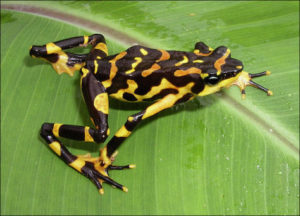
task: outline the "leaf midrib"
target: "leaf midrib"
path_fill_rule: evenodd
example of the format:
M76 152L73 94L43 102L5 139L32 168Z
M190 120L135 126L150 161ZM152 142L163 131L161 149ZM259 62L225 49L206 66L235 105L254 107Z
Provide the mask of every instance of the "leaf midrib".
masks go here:
M38 7L30 5L16 4L5 3L1 5L3 9L18 11L53 18L62 22L65 22L78 27L79 26L85 29L90 30L97 32L100 32L125 46L130 46L133 44L139 44L147 46L153 46L153 42L151 45L147 42L140 40L114 28L109 27L98 22L97 22L70 14L47 8L42 7ZM285 130L280 123L276 122L276 130L273 123L272 125L269 124L249 109L239 103L234 99L226 94L219 98L225 103L229 105L237 112L241 114L245 115L251 119L253 125L258 125L266 131L270 128L274 128L272 133L272 136L279 140L281 145L286 148L290 150L295 159L299 159L298 155L300 150L291 142L285 138L284 133ZM292 140L297 140L294 136Z

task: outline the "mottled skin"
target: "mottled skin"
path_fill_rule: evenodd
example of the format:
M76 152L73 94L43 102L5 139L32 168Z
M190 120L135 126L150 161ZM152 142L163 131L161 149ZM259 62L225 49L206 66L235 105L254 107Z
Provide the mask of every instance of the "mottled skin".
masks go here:
M50 63L58 74L65 72L72 76L75 70L80 70L81 77L80 82L81 89L92 121L95 127L69 125L54 123L43 123L41 131L41 135L47 142L52 150L66 163L93 181L102 195L103 191L102 183L106 182L126 192L127 188L111 179L108 175L108 170L118 170L135 167L135 165L119 166L112 165L119 146L131 133L140 121L154 115L163 110L192 99L196 96L204 96L218 91L222 88L236 85L240 87L243 95L245 95L245 87L250 84L272 95L271 91L253 82L251 78L269 74L268 70L257 74L251 74L244 72L242 62L231 57L229 48L222 46L213 50L201 42L196 43L194 52L170 51L149 48L137 45L129 48L125 51L109 57L104 37L99 34L88 36L76 37L40 46L32 46L30 50L30 56L44 59ZM100 150L100 157L92 158L90 154L78 156L72 155L58 139L60 137L89 142L104 142L109 135L108 118L109 106L108 95L117 99L130 102L153 101L146 109L129 117L124 125L115 133L113 137L104 148ZM78 46L86 46L91 44L92 48L89 54L75 54L61 51Z

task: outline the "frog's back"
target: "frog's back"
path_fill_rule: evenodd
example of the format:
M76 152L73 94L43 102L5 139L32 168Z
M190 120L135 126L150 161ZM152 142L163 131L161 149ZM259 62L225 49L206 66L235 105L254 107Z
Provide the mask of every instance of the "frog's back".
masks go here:
M104 59L99 62L99 76L103 76L99 78L107 89L107 92L114 98L127 101L150 101L159 99L170 93L178 94L179 88L185 87L188 84L200 80L200 74L201 70L195 67L195 64L190 64L198 58L194 53L179 51L169 51L157 49L153 49L141 46L133 46L125 51L113 56L110 56ZM199 83L195 88L201 89L203 86L202 82Z

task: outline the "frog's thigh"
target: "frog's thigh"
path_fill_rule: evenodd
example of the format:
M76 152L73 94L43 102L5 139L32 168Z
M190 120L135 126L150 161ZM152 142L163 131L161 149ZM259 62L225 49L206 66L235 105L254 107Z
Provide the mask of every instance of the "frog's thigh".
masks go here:
M176 101L180 99L181 97L177 94L169 94L162 99L153 104L146 108L145 112L142 118L143 119L145 119L163 110L172 107L174 104L175 106Z
M81 68L81 89L87 106L91 117L91 119L97 130L98 129L103 135L107 136L109 135L108 122L109 104L108 95L105 88L104 87L101 82L98 81L95 76L91 73L89 69L85 68Z

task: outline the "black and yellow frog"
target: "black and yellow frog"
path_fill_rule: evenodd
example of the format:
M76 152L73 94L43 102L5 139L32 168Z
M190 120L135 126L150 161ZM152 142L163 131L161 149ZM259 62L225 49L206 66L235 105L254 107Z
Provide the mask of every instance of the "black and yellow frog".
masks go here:
M84 99L89 111L94 127L68 125L56 123L43 123L41 130L41 135L46 141L51 149L66 163L93 181L102 195L103 193L102 183L105 182L125 191L129 189L109 178L108 170L119 170L136 167L135 165L117 166L112 164L116 155L116 151L121 144L132 132L139 122L177 104L186 102L197 96L203 96L218 92L221 88L236 85L240 87L243 96L245 96L245 87L250 85L265 91L268 95L272 95L271 91L253 82L252 78L270 74L269 71L253 74L244 71L242 62L231 57L230 50L223 46L213 49L201 42L196 43L194 52L176 51L168 51L160 49L153 49L138 45L133 46L118 54L109 55L104 37L100 33L89 36L74 37L40 46L32 46L29 54L33 57L43 58L51 64L58 74L65 72L72 76L76 70L80 70L81 77L80 85ZM100 156L95 158L89 154L78 156L71 154L58 138L62 137L80 141L101 143L105 141L109 134L108 120L109 108L109 101L108 96L124 101L132 102L153 101L146 109L129 117L125 123L114 135L105 147L100 150ZM93 45L89 54L75 54L61 51L78 46L84 46Z

